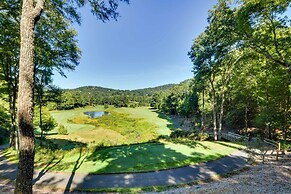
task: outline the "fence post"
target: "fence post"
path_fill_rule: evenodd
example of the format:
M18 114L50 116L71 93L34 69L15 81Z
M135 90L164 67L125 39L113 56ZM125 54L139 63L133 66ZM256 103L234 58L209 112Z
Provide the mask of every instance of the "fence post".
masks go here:
M279 141L278 144L276 157L276 161L278 161L279 153L281 149L281 146Z

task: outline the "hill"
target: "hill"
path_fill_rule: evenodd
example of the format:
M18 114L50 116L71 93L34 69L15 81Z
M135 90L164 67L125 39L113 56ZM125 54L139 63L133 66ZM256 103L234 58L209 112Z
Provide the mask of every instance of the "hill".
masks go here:
M58 102L54 103L49 109L69 109L86 106L88 105L92 106L97 105L112 105L116 107L126 107L149 106L151 98L157 92L165 91L166 92L179 85L180 84L168 84L160 86L145 88L144 89L128 90L121 90L96 86L86 86L80 87L73 89L61 89L61 96ZM184 81L180 83L184 83Z

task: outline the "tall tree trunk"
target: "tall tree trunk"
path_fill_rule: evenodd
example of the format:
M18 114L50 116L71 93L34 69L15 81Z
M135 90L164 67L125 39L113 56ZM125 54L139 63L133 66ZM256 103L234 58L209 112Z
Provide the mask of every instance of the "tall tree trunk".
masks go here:
M34 65L33 61L34 51L34 28L37 21L42 11L44 3L44 0L38 0L36 6L34 7L34 0L23 0L20 27L21 46L20 49L19 76L18 108L18 118L20 147L19 154L18 174L17 175L16 182L15 193L23 193L28 194L32 193L32 186L34 166L34 156L35 152L34 141L33 113L33 99L34 77Z
M248 124L248 107L246 104L244 117L245 123L245 131L247 134Z
M17 135L16 112L16 100L14 100L14 98L16 94L15 95L13 94L17 92L12 90L10 82L9 84L8 82L9 103L10 115L11 122L10 137L9 146L17 149Z
M201 123L201 131L204 132L204 125L205 119L204 121L205 117L205 90L203 85L202 94L202 108Z
M18 79L17 74L16 72L12 70L12 64L13 62L8 59L3 65L5 81L7 82L8 96L9 105L10 113L11 124L10 133L10 137L9 146L12 147L16 148L18 151L18 143L17 132L16 114L16 109L17 89L17 85Z
M41 130L41 138L40 145L42 145L43 139L43 130L42 115L42 106L41 101L40 99L39 106L39 115L40 113L39 118L40 125L39 126Z
M223 85L222 88L222 95L221 99L222 97L221 101L220 110L219 125L218 134L218 139L221 140L222 126L224 111L225 94L225 90Z
M16 106L17 96L18 88L17 83L18 85L18 80L19 79L15 80L15 83L13 87L13 95L12 104L12 108L13 112L12 110L14 117L13 115L12 126L14 127L15 133L15 147L18 152L19 148L19 141L17 125L17 110Z
M216 103L217 98L216 100L216 94L214 86L214 79L215 79L214 75L211 75L210 81L212 90L212 94L213 106L213 133L215 142L217 139L218 141L217 132L217 120L216 107L217 101Z
M213 102L213 129L214 139L215 141L218 140L217 130L217 126L216 111L216 102Z
M289 114L290 106L290 95L287 95L286 103L284 111L284 121L283 134L283 138L286 142L287 138L287 134L289 129L288 121L290 118L290 112Z

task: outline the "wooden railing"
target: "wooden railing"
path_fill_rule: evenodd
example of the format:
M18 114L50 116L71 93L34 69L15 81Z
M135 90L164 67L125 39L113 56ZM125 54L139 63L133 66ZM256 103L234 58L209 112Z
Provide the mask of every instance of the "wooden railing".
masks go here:
M239 141L237 140L244 141L250 141L249 137L243 136L235 133L229 132L225 133L222 133L221 136L223 139L234 142L235 141ZM276 151L276 160L278 160L279 154L282 153L283 155L283 150L281 150L281 146L280 142L278 142L265 138L264 139L264 143L270 146L275 149L272 152ZM211 131L209 134L210 137L213 137L213 133Z
M274 148L276 149L272 151L272 154L275 150L276 152L276 159L277 161L280 153L280 152L283 153L283 150L281 150L281 146L280 142L278 142L265 138L264 137L264 142L269 145L273 147Z
M248 138L244 136L234 133L230 132L226 133L222 133L221 137L224 139L231 141L236 141L241 140L246 141Z

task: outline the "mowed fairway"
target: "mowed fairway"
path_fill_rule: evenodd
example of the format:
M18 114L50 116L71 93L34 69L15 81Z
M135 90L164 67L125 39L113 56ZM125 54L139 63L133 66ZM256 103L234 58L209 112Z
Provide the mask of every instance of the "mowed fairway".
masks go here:
M56 120L59 125L64 125L67 129L69 134L79 131L88 130L95 128L94 126L86 124L77 124L69 123L68 120L76 117L85 116L84 113L84 112L91 111L104 111L104 110L103 106L95 106L97 107L83 108L79 108L71 110L53 111L52 110L51 114ZM57 130L52 131L55 132L57 132Z
M160 135L169 135L171 131L169 127L171 124L169 120L158 117L161 115L146 107L130 108L111 108L107 111L120 114L119 118L108 115L95 120L104 121L102 125L94 123L94 119L88 120L88 117L83 113L89 111L104 111L103 105L92 108L81 108L73 110L57 111L51 112L52 116L57 120L58 124L64 125L68 131L68 135L60 135L56 134L57 130L52 131L48 138L52 140L57 139L63 139L90 144L100 145L99 144L110 146L111 145L118 145L136 143L148 141L154 139ZM130 130L131 128L131 139L127 137L127 134L123 134L122 131ZM112 125L121 125L118 127L112 127ZM123 122L129 120L127 124ZM134 135L134 133L140 133L138 134Z
M60 135L56 134L57 130L45 137L50 141L45 141L45 147L37 146L36 150L35 163L36 168L40 170L47 168L53 171L75 172L97 174L110 173L139 172L152 171L178 167L217 159L236 151L239 147L232 143L204 141L195 141L187 139L175 139L155 140L160 135L165 135L169 134L173 126L171 120L167 116L145 107L135 108L112 108L106 109L111 113L95 119L88 118L84 113L88 111L104 111L103 107L100 106L92 108L86 108L64 111L59 111L51 112L54 118L68 129L68 135ZM15 151L8 149L5 154L12 160L16 161L16 155Z
M171 119L164 114L160 113L159 113L146 107L140 107L136 108L118 108L114 110L121 113L129 114L131 117L138 118L142 118L151 123L155 125L156 125L158 134L161 135L170 135L171 131L171 126L174 124L169 120Z
M173 143L164 141L166 142L154 143L147 143L132 145L118 146L103 148L93 148L80 147L70 150L60 150L54 151L46 149L37 149L35 160L35 165L38 170L49 169L52 171L75 172L95 174L134 172L142 172L159 170L179 167L208 161L217 159L232 153L242 146L232 143L204 141L200 142L196 141L180 141L180 143ZM12 160L17 161L15 157L15 151L9 149L5 151L5 155Z

